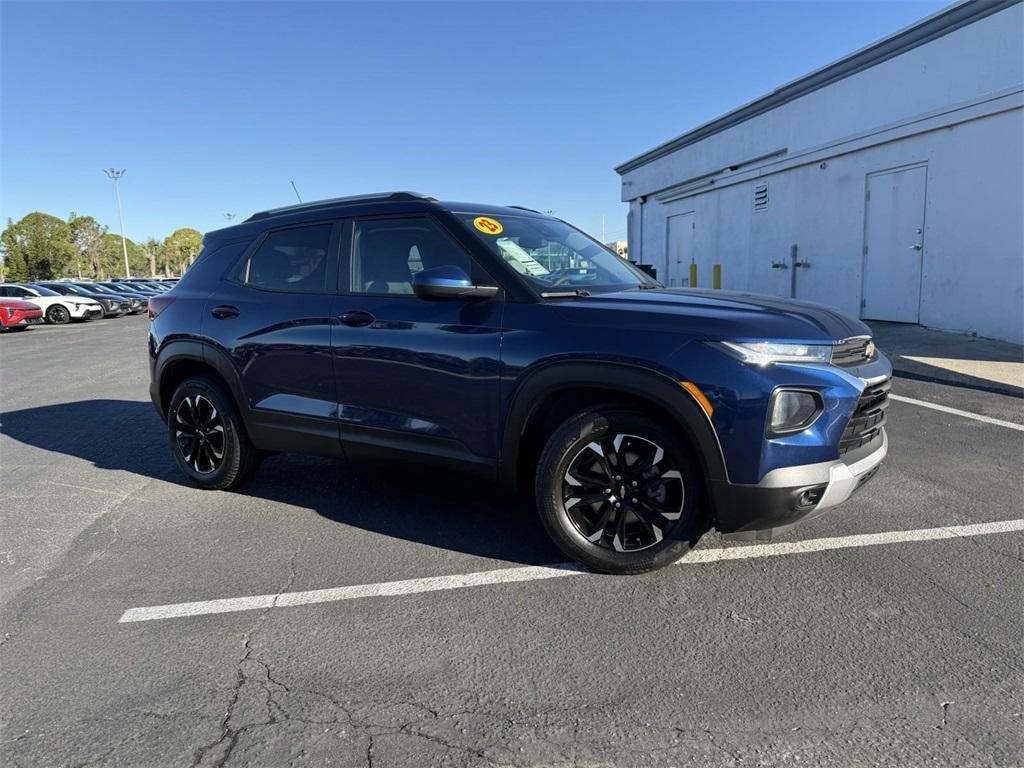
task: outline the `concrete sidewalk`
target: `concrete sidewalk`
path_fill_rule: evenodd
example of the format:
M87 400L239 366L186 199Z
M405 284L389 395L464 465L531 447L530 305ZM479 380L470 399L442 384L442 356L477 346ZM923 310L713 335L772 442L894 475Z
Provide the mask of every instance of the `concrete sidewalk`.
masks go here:
M871 321L869 325L874 332L877 345L889 356L897 373L907 378L952 383L984 390L1024 397L1024 347L1006 342L935 330L916 325Z

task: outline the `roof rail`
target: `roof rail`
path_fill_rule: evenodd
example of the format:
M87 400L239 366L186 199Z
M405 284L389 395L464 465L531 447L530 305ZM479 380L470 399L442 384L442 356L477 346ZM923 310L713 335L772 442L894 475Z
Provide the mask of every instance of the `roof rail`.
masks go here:
M536 213L541 213L541 212L531 208L525 206L519 205L509 205L505 207L516 209L523 210Z
M246 222L258 220L281 214L309 211L337 206L379 201L425 201L436 202L435 198L420 193L405 191L397 191L395 192L375 193L327 199L266 210L255 213L245 220Z

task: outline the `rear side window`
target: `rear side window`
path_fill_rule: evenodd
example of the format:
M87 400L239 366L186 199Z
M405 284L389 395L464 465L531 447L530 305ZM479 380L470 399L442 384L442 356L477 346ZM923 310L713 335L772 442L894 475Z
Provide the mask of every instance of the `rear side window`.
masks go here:
M332 229L331 223L304 227L297 227L271 232L248 261L241 281L252 287L273 290L304 292L323 292L326 288L327 262Z

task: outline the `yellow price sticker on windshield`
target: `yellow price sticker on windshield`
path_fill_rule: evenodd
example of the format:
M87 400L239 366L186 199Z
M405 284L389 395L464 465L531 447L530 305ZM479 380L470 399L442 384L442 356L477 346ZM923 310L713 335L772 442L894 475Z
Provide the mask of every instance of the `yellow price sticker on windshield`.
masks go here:
M480 216L473 220L474 227L485 234L494 235L498 235L503 231L503 227L501 223L491 217Z

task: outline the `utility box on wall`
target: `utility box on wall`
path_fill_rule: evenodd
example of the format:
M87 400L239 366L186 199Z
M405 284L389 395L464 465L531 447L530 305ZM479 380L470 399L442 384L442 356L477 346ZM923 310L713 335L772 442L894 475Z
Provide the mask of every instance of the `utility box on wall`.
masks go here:
M663 284L679 287L689 285L688 265L697 264L697 288L712 287L712 264L721 264L722 287L820 301L865 319L914 323L1021 342L1024 298L1024 59L1024 17L1020 0L955 5L618 166L624 201L629 202L629 257L656 268Z

